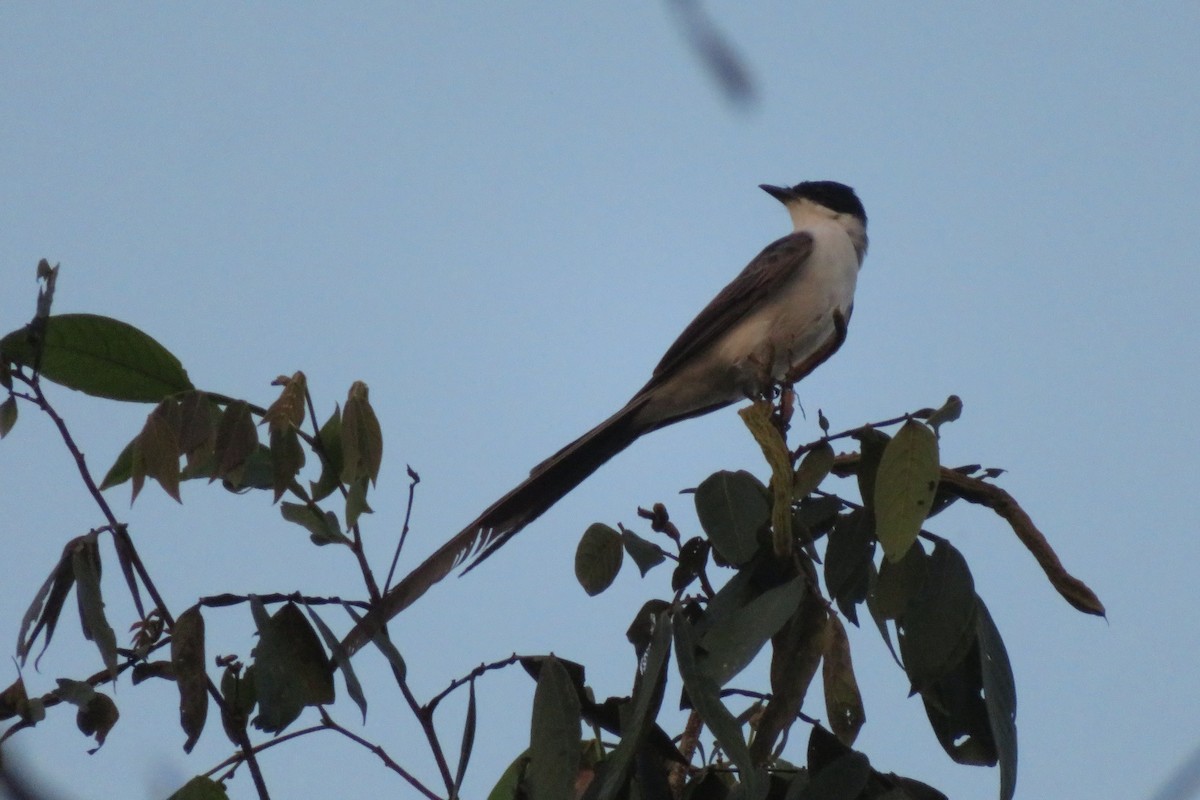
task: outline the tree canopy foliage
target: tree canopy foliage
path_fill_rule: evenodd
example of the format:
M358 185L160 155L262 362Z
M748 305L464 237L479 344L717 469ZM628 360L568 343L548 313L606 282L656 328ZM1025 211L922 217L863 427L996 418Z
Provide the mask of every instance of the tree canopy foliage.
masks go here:
M1103 615L1099 598L1063 568L1046 539L1013 497L996 484L1000 469L941 464L938 438L963 409L959 400L836 432L821 414L821 438L793 445L787 438L795 398L789 385L739 412L765 456L764 476L720 470L693 490L698 531L674 520L662 504L638 511L654 535L600 522L585 527L573 564L579 583L591 596L606 591L628 559L646 580L649 595L626 634L638 657L627 695L597 700L584 665L555 654L512 655L448 679L448 689L423 701L409 687L406 662L423 658L419 646L401 653L384 629L374 639L424 736L437 773L426 776L329 714L340 686L365 720L370 696L336 630L360 620L393 584L408 525L405 520L383 582L363 551L368 500L384 462L382 429L363 383L353 383L342 404L321 417L303 372L276 378L277 394L266 406L198 389L174 354L144 332L108 316L50 313L58 270L43 260L34 320L0 339L0 437L11 433L22 407L47 414L76 461L85 494L101 516L98 526L68 540L22 619L16 653L21 664L50 645L73 589L84 636L96 646L97 671L31 694L22 676L0 694L0 719L13 719L0 741L37 724L64 703L75 707L78 728L101 747L120 714L107 685L169 679L178 686L180 742L189 753L216 715L233 751L227 760L200 773L171 796L180 800L220 798L243 765L261 798L270 796L256 754L318 730L333 731L373 751L398 780L424 798L458 797L478 732L477 681L491 670L521 668L535 681L528 746L495 781L489 798L669 798L763 800L930 800L944 795L916 779L880 771L853 744L866 719L845 624L875 628L922 702L936 738L954 762L999 767L999 797L1013 798L1017 772L1016 688L1003 640L958 548L929 529L933 517L958 501L989 509L1008 524L1059 593L1080 612ZM234 492L270 492L284 522L303 527L315 545L349 549L360 568L364 595L357 599L300 594L237 595L216 586L184 610L169 609L137 547L135 533L112 509L107 493L128 482L135 499L150 479L178 502L181 481L204 481ZM101 478L93 476L45 390L46 380L106 400L154 404L143 425ZM245 605L258 633L237 655L208 652L205 618ZM467 694L461 740L445 742L434 719L439 705L454 692ZM670 673L681 678L685 726L669 731L660 717ZM113 624L104 598L127 591L138 618ZM743 686L737 678L759 656L769 660L769 685ZM783 744L802 735L808 740L802 761L785 760ZM825 699L823 712L805 704L818 680ZM131 623L134 636L126 647L115 633Z

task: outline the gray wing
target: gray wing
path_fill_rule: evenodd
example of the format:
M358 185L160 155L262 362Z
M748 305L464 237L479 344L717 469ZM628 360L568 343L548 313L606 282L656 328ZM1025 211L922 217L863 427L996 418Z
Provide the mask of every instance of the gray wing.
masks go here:
M710 345L753 309L764 296L769 295L803 269L813 248L813 238L808 232L796 232L780 239L767 246L744 268L742 272L713 299L684 330L666 352L654 370L650 385L659 383L680 365Z

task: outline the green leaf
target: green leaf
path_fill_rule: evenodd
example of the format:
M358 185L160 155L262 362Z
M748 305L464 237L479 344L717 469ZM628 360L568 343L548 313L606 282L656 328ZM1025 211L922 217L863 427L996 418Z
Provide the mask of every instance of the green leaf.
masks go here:
M662 612L670 608L670 603L660 599L652 599L645 602L626 631L626 638L634 647L639 663L659 630L657 626L657 619Z
M280 732L294 721L306 706L332 703L335 695L330 663L314 630L294 603L288 603L269 618L260 600L252 596L251 607L261 639L254 650L255 679L259 713L252 721L255 727L269 733Z
M875 541L863 510L858 509L848 514L839 516L829 535L825 553L824 570L825 583L828 593L848 619L857 624L857 613L854 607L867 598L875 549Z
M766 777L757 770L738 721L721 701L719 688L715 680L699 666L697 658L698 647L692 627L680 611L676 611L673 616L674 641L678 668L692 706L710 730L725 753L738 769L741 782L747 786L746 791L750 797L764 797L767 787Z
M770 589L755 597L743 606L713 623L699 640L701 650L696 659L699 668L719 686L723 686L750 663L770 638L778 632L797 610L806 590L804 578L798 575L787 583Z
M874 508L876 520L876 534L888 559L894 562L902 558L916 539L932 505L940 476L937 439L925 424L910 420L898 432L886 448L880 461L874 489Z
M345 507L345 512L348 528L353 528L357 523L359 516L364 513L373 513L366 499L368 488L368 478L364 476L349 484L346 496Z
M215 447L215 454L217 461L217 471L213 478L226 478L237 485L247 460L259 447L258 434L248 404L239 400L228 404L218 424Z
M368 398L368 386L357 380L350 388L343 414L341 432L343 458L342 481L349 484L360 478L368 478L375 484L381 466L383 445L381 427Z
M318 432L318 439L322 456L322 472L317 482L310 484L310 493L314 501L320 501L334 492L340 484L340 476L343 469L343 457L341 437L342 421L340 407L336 406L334 411Z
M170 395L193 388L186 372L177 358L150 336L126 323L106 317L88 314L60 314L46 319L40 374L48 380L91 395L116 400L136 402L158 402ZM28 327L4 336L0 343L0 350L15 363L34 368L36 345L30 341Z
M372 638L372 642L380 651L388 662L398 683L402 683L406 677L407 667L402 655L391 640L385 627L380 629Z
M60 678L56 680L57 687L53 693L62 700L78 707L87 703L95 696L96 690L87 682L64 678Z
M28 696L26 687L22 677L18 676L16 680L0 694L0 720L6 720L17 716L26 724L31 726L44 719L44 707L38 699L31 700Z
M607 525L600 523L593 523L585 531L578 544L575 556L575 574L579 583L590 597L602 592L612 584L621 568L623 559L622 538L619 532Z
M898 562L882 561L873 592L875 608L883 618L893 620L899 619L905 611L910 601L922 588L928 566L928 558L919 542Z
M850 750L816 773L810 769L810 778L804 789L799 794L799 800L855 800L863 795L871 776L871 768L866 755Z
M110 674L115 681L117 674L117 644L115 635L105 616L100 584L100 557L96 537L93 532L80 539L72 554L72 569L77 587L77 597L83 633L86 639L95 643Z
M40 697L36 697L29 700L29 709L27 714L23 716L23 720L29 721L32 725L44 720L46 715L45 708L45 701Z
M154 679L175 680L175 673L170 661L157 660L137 662L131 669L131 681L133 685L137 685L147 680Z
M0 720L6 720L14 717L19 713L18 709L28 704L28 695L22 678L18 675L17 679L0 694Z
M73 553L84 537L78 537L68 542L64 547L57 564L38 591L22 619L18 637L17 655L23 666L39 633L44 628L46 632L42 652L48 645L56 628L66 598L75 582L75 576L73 568ZM32 631L28 632L32 624Z
M18 408L15 397L11 395L0 404L0 439L4 438L12 430L16 423L18 418Z
M273 433L295 429L303 423L305 416L305 406L307 387L304 372L297 371L291 377L281 376L271 383L282 387L280 394L263 415L263 423L267 424L269 431Z
M900 652L915 694L950 672L963 658L974 642L976 635L976 617L978 605L971 574L961 554L947 542L939 541L928 558L924 578L918 590L912 595L898 621Z
M389 637L386 626L381 626L371 640L384 656L391 668L395 679L398 684L404 683L407 675L407 669L406 664L401 654ZM348 603L343 600L342 604L344 609L357 625L364 618Z
M857 479L860 495L867 513L874 517L875 486L879 464L886 448L891 439L887 434L869 426L858 430L853 437L860 443L860 462L857 474Z
M866 602L869 613L897 666L903 669L903 665L900 661L890 634L888 624L888 618L884 613L879 604L876 592L879 580L879 574L873 562L869 567L870 572L869 585ZM916 551L915 547L910 553Z
M828 719L831 730L844 745L851 746L865 721L865 712L853 668L850 647L845 630L837 616L830 614L827 618L825 642L822 663L823 684Z
M835 455L832 446L827 442L822 442L807 453L795 472L793 483L793 499L803 498L819 487L832 470Z
M305 454L295 427L286 427L278 428L272 427L269 435L272 470L272 484L274 492L274 500L278 501L291 486L296 476L305 463Z
M819 665L824 648L827 611L824 600L817 592L807 592L796 612L772 639L770 674L771 698L760 717L751 748L756 763L764 763L772 757L776 741L796 721L809 687Z
M698 637L703 637L712 626L736 612L761 594L764 589L760 586L757 565L752 565L736 572L709 601L705 607L703 616L693 623L693 630Z
M95 736L98 746L88 751L92 755L103 745L107 735L119 718L119 712L115 704L109 696L97 691L89 683L61 678L57 680L58 687L54 692L59 698L77 707L76 725L84 735Z
M169 796L168 800L228 800L228 796L222 784L205 776L201 775L192 778L178 790Z
M977 599L978 611L976 616L984 699L999 761L1001 783L1000 800L1013 800L1017 773L1016 691L1012 670L1002 638L982 600Z
M835 496L809 496L801 500L794 510L793 519L794 526L800 530L801 535L805 536L812 540L819 539L819 535L829 531L837 521L837 515L842 511L843 501Z
M248 598L248 604L252 614L253 619L261 637L264 630L269 628L271 623L271 618L260 598L256 595L250 595Z
M225 702L222 711L222 724L228 738L236 745L240 743L241 739L239 734L246 729L250 714L257 703L257 697L253 666L242 670L240 662L227 665L221 679L220 691Z
M518 662L528 675L536 681L540 679L542 666L548 658L555 658L571 680L572 685L576 692L577 699L587 697L586 682L586 670L583 664L569 660L557 658L551 654L546 656L527 656L518 658Z
M121 484L130 479L132 475L133 452L136 442L136 438L130 441L120 453L108 471L99 487L102 491Z
M326 645L330 650L335 667L341 670L348 694L359 708L365 725L367 710L367 703L360 683L352 666L350 657L341 644L338 638L312 607L306 604L305 608L310 618L319 632ZM471 692L474 691L472 682Z
M595 800L612 800L619 797L626 784L630 769L656 719L664 695L671 644L671 616L669 611L663 610L654 617L652 637L643 662L644 666L636 680L628 715L622 715L621 741L605 760L607 764Z
M177 617L171 633L171 664L180 695L180 712L181 726L186 737L184 751L190 753L201 734L207 718L208 700L205 649L205 624L199 606L192 606Z
M170 497L181 503L179 490L180 474L179 459L181 454L179 440L181 417L179 404L171 400L164 400L148 416L145 425L133 443L131 474L133 500L140 493L146 476L156 480Z
M770 521L771 509L766 488L750 473L743 471L736 472L720 471L708 477L697 487L694 499L700 523L715 549L728 563L739 566L749 561L758 549L758 534Z
M724 764L718 762L707 765L692 773L686 785L683 796L684 800L737 800L737 787Z
M203 392L199 391L185 392L180 401L179 449L186 458L187 477L214 477L216 466L215 450L216 434L222 415L220 407Z
M487 800L518 800L522 797L520 789L523 778L529 762L528 749L511 762L487 796Z
M115 725L119 718L119 711L113 700L106 694L97 691L93 698L85 705L78 708L76 720L77 726L82 733L89 736L94 736L97 742L97 746L89 750L89 754L94 754L105 742L107 735Z
M950 672L924 689L921 696L930 725L943 749L955 762L970 765L993 766L997 763L997 750L985 698L978 641L971 646L965 658L951 668Z
M266 490L271 490L274 486L275 477L274 473L275 467L270 449L265 445L259 443L249 455L243 464L230 475L223 480L222 485L227 489L236 493L251 489Z
M707 565L711 546L709 541L699 536L695 536L684 543L680 549L677 563L671 579L671 588L673 592L681 592L693 581L704 572Z
M477 704L475 686L475 680L470 680L468 688L468 703L464 723L458 763L453 786L454 790L453 794L457 796L461 788L474 746L477 723Z
M281 515L285 520L299 525L310 532L310 538L313 543L318 545L337 544L350 544L350 540L342 533L336 515L331 511L321 512L308 505L284 501L280 505Z
M666 556L661 547L629 530L621 530L621 540L625 550L634 561L643 577L654 567L666 561Z
M542 663L533 702L530 748L530 760L526 773L526 782L531 800L559 800L572 796L580 761L581 719L579 699L572 681L566 670L556 657L550 655Z

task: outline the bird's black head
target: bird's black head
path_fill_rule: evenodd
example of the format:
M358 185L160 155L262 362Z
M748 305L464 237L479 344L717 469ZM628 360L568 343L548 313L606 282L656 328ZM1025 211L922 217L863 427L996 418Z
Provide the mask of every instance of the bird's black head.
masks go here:
M865 225L867 219L865 208L851 187L835 181L807 181L799 183L792 187L780 187L765 185L760 187L785 204L796 199L806 199L823 206L837 213L849 214L862 220Z

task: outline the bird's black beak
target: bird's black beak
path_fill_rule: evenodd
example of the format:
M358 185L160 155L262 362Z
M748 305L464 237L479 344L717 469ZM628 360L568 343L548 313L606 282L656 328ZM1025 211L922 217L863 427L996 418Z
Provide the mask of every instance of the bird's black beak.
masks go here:
M760 188L785 205L790 201L796 199L796 194L791 188L762 184Z

